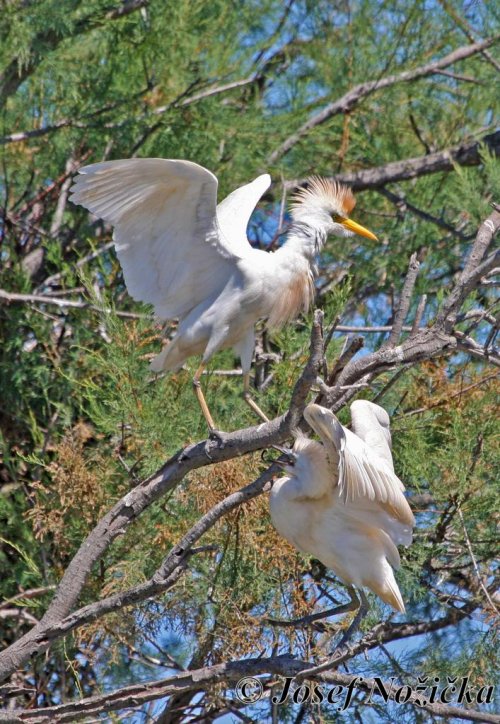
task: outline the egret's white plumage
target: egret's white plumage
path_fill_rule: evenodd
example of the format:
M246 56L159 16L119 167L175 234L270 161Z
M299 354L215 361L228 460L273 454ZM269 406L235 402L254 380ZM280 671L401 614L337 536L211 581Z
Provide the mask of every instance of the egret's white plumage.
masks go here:
M270 184L270 176L265 174L235 191L217 206L217 179L211 172L190 161L157 159L130 159L98 163L82 168L73 186L71 199L114 226L114 241L128 291L136 299L153 305L156 316L162 320L179 318L177 333L150 365L154 371L179 369L191 355L202 354L202 366L219 349L230 347L240 356L246 393L254 346L254 325L260 319L266 319L270 327L278 327L308 308L313 298L314 259L330 233L347 236L357 233L376 239L372 233L347 218L355 203L350 189L327 180L313 179L308 189L297 194L292 210L293 222L285 244L273 253L251 248L246 235L248 221L258 201ZM205 403L200 401L209 425L214 424ZM194 381L199 385L200 366Z
M304 553L313 555L330 568L346 583L362 588L367 587L398 611L404 612L405 608L392 568L398 569L400 561L397 545L411 543L414 518L403 492L405 487L393 471L389 417L383 408L368 401L355 401L351 407L353 432L342 426L332 412L316 404L309 404L304 411L304 418L321 439L321 443L302 436L296 438L293 450L295 463L284 467L289 476L275 481L270 496L270 511L273 522L280 534Z

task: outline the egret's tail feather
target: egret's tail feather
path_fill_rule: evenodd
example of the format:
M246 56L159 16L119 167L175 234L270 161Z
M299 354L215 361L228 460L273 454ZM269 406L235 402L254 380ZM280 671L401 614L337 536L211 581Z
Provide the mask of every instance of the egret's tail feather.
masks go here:
M380 581L367 583L367 586L386 603L393 607L397 611L405 614L405 606L398 586L391 569L390 575L386 575L385 580L381 582Z

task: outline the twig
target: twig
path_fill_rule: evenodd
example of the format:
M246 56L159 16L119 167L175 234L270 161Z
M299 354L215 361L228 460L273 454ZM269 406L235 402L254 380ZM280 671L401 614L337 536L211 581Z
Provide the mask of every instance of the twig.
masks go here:
M477 343L474 340L458 330L454 330L454 335L457 340L457 347L467 352L467 353L480 359L485 360L498 367L500 367L500 357L492 350L486 349Z
M17 601L29 600L36 597L40 596L53 591L57 588L54 584L41 587L27 590L19 593L11 597L0 602L0 609L1 609Z
M448 15L454 20L457 25L464 33L468 39L473 43L475 39L472 30L464 18L462 18L447 0L439 0L440 4ZM482 50L481 54L493 67L496 71L500 73L500 65L488 50Z
M337 360L333 367L327 382L328 386L332 386L337 378L346 366L357 353L364 345L364 339L360 336L356 336L349 340L340 356Z
M12 608L0 608L0 620L12 618L15 618L24 623L34 625L38 624L38 619L32 614L20 607L16 607Z
M114 242L112 241L102 245L96 250L83 257L75 263L74 267L80 268L90 261L98 257L106 252L114 246ZM38 291L59 281L65 274L65 272L60 272L46 278L39 286L36 291Z
M408 270L403 287L398 307L396 311L391 333L387 341L384 346L394 346L398 341L402 333L403 325L408 313L413 292L420 266L416 253L413 253L410 259Z
M399 369L382 388L371 400L374 403L378 403L408 369L408 367L404 366Z
M442 219L443 218L436 217L408 202L406 198L398 195L384 187L379 187L376 191L388 199L399 208L407 209L416 216L428 222L432 223L462 240L470 240L471 236L463 233L463 232Z
M332 338L335 331L343 331L341 330L337 330L337 326L340 318L338 314L331 324L325 336L324 349L325 355Z
M463 516L460 504L457 501L457 510L461 523L467 548L469 552L476 576L479 584L493 612L498 616L500 613L492 599L482 579L477 561L474 554Z
M454 73L450 71L440 70L437 74L452 78L456 80L472 83L479 85L484 85L484 82L477 79L473 77L461 74Z
M102 313L110 313L114 312L119 317L134 319L143 319L148 317L149 315L137 313L114 310L97 306L87 302L74 300L64 299L54 296L30 294L23 294L10 292L0 289L0 299L4 299L7 302L19 302L54 305L60 308L65 308L90 309Z
M421 323L427 301L427 295L423 294L420 299L417 308L415 315L414 321L411 328L410 333L410 337L413 336L417 333Z
M471 390L481 386L491 380L499 377L500 373L494 373L477 382L461 389L457 392L448 395L444 398L433 403L427 406L408 411L402 412L401 417L408 417L416 415L441 406L448 403L450 400L460 396Z
M348 333L371 334L371 333L376 334L391 332L394 326L390 325L381 325L365 326L343 325L337 325L334 332ZM411 326L404 326L401 331L410 332L411 330Z

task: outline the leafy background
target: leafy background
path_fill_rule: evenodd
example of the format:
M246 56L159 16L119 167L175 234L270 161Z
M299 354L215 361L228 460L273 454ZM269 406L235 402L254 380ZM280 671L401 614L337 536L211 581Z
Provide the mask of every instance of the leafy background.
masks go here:
M67 201L70 178L86 162L137 155L190 159L211 169L220 179L220 197L266 170L275 183L250 222L250 242L265 249L279 242L288 182L312 174L335 175L429 154L494 131L498 105L496 48L461 61L443 73L377 91L350 110L317 125L282 155L277 150L302 124L357 84L424 65L474 40L494 35L500 18L493 2L266 1L214 2L3 0L0 17L0 286L7 294L40 295L77 302L73 307L29 299L0 299L0 595L0 642L6 647L41 616L64 569L86 535L112 504L181 447L207 434L189 382L195 365L176 374L152 380L146 361L158 348L162 329L127 295L107 228ZM396 616L374 598L363 633L380 623L427 622L417 634L399 635L348 661L348 671L365 677L469 676L475 685L495 683L498 619L479 584L495 591L498 494L498 424L495 418L498 377L485 362L461 353L406 370L386 389L390 371L359 394L372 400L377 394L392 417L396 469L407 486L418 523L414 545L406 551L398 578L409 612ZM224 660L289 651L309 661L321 654L325 634L309 628L272 628L267 618L298 618L344 597L341 583L287 546L270 525L265 495L225 516L203 540L211 549L194 559L187 574L172 591L84 627L22 670L17 680L26 688L9 706L44 706ZM415 296L428 295L424 324L430 321L500 187L500 173L494 150L483 146L479 163L374 187L359 194L355 218L378 234L380 241L331 239L321 257L317 300L329 324L339 314L343 325L389 325L411 253L417 252L421 267ZM264 464L257 453L191 473L174 492L152 506L108 550L89 579L82 604L145 580L186 530L215 503L257 476ZM308 356L310 316L274 336L260 330L259 347L269 355L256 361L255 396L271 417L286 410L292 387ZM209 406L222 429L235 429L255 423L240 397L241 379L219 372L235 368L231 352L216 356L205 385ZM366 701L359 691L344 721L424 721L419 710ZM291 705L271 711L268 702L247 712L256 721L331 721L334 709ZM217 686L199 695L182 716L225 716L229 694ZM180 720L174 709L191 703L173 698L109 720ZM492 285L468 301L469 309L498 314ZM330 365L343 347L346 332L336 332L328 353ZM364 351L378 348L386 335L366 333ZM330 637L350 623L346 617L331 620ZM480 328L480 342L491 331Z

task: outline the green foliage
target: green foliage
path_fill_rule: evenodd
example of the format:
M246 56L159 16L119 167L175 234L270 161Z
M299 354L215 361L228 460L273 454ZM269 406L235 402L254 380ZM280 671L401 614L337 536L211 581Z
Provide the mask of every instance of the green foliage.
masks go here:
M206 426L190 386L198 361L193 359L178 373L155 377L147 363L163 344L163 329L127 294L108 228L67 202L68 182L78 165L134 155L191 159L211 169L219 177L220 197L267 169L275 183L253 227L255 244L265 249L280 223L281 180L354 172L444 149L488 133L499 110L495 67L479 54L450 67L450 72L376 90L353 109L315 125L270 165L269 156L316 114L358 84L422 66L468 43L457 14L479 39L498 32L498 14L492 3L328 2L253 0L243 3L151 0L135 11L119 0L3 1L0 16L0 288L8 293L71 299L80 306L59 306L30 299L0 299L0 597L40 618L68 563L99 519L130 489L156 470L181 447L206 437ZM447 627L393 643L348 661L350 672L400 677L402 668L417 676L469 675L477 682L492 682L496 663L494 616L478 580L470 549L486 584L495 577L495 516L498 507L498 424L494 418L498 382L484 364L458 353L443 361L415 366L385 390L395 371L386 372L358 394L371 400L378 394L392 418L395 466L414 503L418 526L413 546L403 551L398 580L408 607L406 618L391 619L387 607L374 600L364 631L379 623L428 623L455 614ZM267 618L295 619L345 599L344 587L279 538L270 524L265 494L221 519L201 540L209 548L194 557L180 582L165 594L87 625L51 649L46 659L26 667L27 680L47 705L147 677L177 668L286 651L313 661L320 637L312 628L275 628ZM422 264L413 299L427 293L426 325L461 265L471 237L500 191L500 172L496 158L484 147L480 164L386 185L409 204L395 203L377 188L360 193L353 217L375 231L380 241L329 239L320 260L317 304L325 311L325 333L338 315L342 324L389 324L411 254L416 251ZM81 603L88 603L145 581L187 530L220 500L257 477L264 465L258 454L197 470L144 512L108 550L91 573ZM256 360L254 397L269 417L284 413L309 352L311 313L276 334L257 330L262 356ZM219 428L232 431L255 423L254 415L241 401L241 377L225 374L235 368L234 354L227 350L215 356L201 385ZM469 299L462 312L497 311L491 285ZM2 649L28 628L30 622L0 617ZM334 333L326 354L329 370L345 344L345 334ZM379 346L386 336L366 335L364 354ZM364 719L367 707L359 700L347 719ZM376 721L394 721L394 711L377 708ZM296 719L293 706L280 712L281 721ZM340 632L351 618L333 619ZM463 317L458 327L466 332L471 320ZM456 614L473 601L472 614ZM350 418L345 408L338 414L345 424Z

